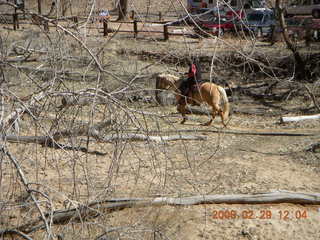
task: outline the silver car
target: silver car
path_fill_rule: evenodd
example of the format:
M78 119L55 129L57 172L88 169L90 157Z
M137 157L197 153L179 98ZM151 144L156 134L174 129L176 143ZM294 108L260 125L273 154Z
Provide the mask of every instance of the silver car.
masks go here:
M320 0L294 0L296 1L292 1L286 9L285 12L285 16L302 15L311 15L315 18L320 18Z

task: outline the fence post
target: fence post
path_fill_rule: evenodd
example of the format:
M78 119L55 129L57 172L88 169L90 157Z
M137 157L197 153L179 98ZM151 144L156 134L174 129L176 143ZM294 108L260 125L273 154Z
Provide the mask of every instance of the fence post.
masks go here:
M312 38L311 33L312 32L309 26L308 26L305 32L306 36L305 37L305 43L306 47L309 47L310 46L311 38Z
M103 36L108 36L108 24L107 20L104 19L103 22Z
M44 31L47 32L49 32L49 25L47 20L43 20Z
M131 12L131 18L133 21L135 17L135 13L133 9Z
M134 38L136 38L138 34L138 29L137 22L135 19L133 23L134 29Z
M159 12L159 21L163 20L162 19L162 14L163 13Z
M16 20L16 26L18 30L19 28L19 20L17 12L17 8L15 8L14 11L15 16Z
M73 21L74 23L78 23L78 17L77 16L73 16Z
M164 25L164 39L166 42L169 38L168 27L167 25Z
M17 13L14 13L13 16L13 29L16 30L18 26L17 20L18 22Z

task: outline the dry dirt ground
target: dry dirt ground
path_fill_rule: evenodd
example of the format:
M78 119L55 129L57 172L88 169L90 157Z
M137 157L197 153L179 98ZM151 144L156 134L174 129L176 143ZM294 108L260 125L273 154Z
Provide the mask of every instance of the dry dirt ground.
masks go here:
M163 196L178 197L208 194L249 194L282 190L309 193L320 193L320 154L305 151L311 144L319 141L320 131L319 120L283 124L279 122L280 115L271 116L272 111L279 113L277 108L263 106L258 102L241 96L231 103L232 108L262 110L263 115L232 113L227 129L223 129L218 117L210 127L198 126L207 120L207 116L192 115L185 125L179 124L180 118L174 106L160 106L154 103L123 103L130 115L125 114L118 105L112 113L107 107L72 107L64 112L68 117L60 121L60 129L69 127L66 119L99 121L107 115L115 118L117 122L115 129L106 129L106 133L134 132L155 135L199 135L208 137L205 141L144 142L128 141L118 141L111 143L86 142L84 137L76 143L107 154L103 156L90 155L74 151L56 150L45 148L35 144L19 144L7 143L8 150L18 159L29 182L36 183L33 187L45 192L51 198L54 209L63 209L75 206L79 203L109 198L134 197L152 197ZM65 239L93 239L106 231L111 230L106 239L270 239L320 239L320 206L290 204L246 205L213 204L185 207L133 208L110 214L104 214L87 222L76 224L70 223L52 228ZM252 46L245 41L228 39L221 42L206 40L199 43L193 39L175 38L166 43L152 39L141 39L134 41L126 35L102 39L100 36L88 37L85 42L92 47L103 44L108 40L107 50L104 54L106 67L122 76L130 76L138 73L142 75L166 70L178 74L186 70L183 66L167 65L160 61L142 60L134 56L118 55L119 50L124 52L134 51L138 52L148 47L152 51L166 51L172 54L182 54L192 48L199 54L208 51L219 51L222 45L232 48L244 48ZM2 202L9 201L4 205L0 218L2 228L20 225L24 223L37 213L30 200L25 197L23 186L19 182L15 170L7 158L1 161L1 189L0 198ZM42 135L56 124L56 120L61 113L47 105L58 105L58 101L51 100L51 104L43 103L44 108L38 124L27 117L21 124L21 135ZM9 89L22 96L33 90L34 83L28 82L22 74L9 81L14 85ZM228 130L254 132L266 132L311 133L315 136L267 136L227 134ZM299 98L277 103L281 107L292 108L311 104L310 98ZM227 219L215 218L215 212L227 212L233 210L240 216L235 219ZM98 83L76 82L67 82L68 88L76 90L95 85ZM229 75L227 79L239 84L247 76ZM242 215L249 212L254 214L255 219L243 219ZM31 39L26 30L20 30L24 40ZM34 235L34 239L43 239L44 233L40 231ZM154 88L154 80L149 81L147 88ZM271 212L266 219L260 218L265 212ZM145 112L153 114L139 114L138 110ZM17 37L20 33L16 33L8 37ZM182 43L189 47L178 48ZM108 84L108 77L101 82ZM220 130L215 134L210 130ZM45 204L43 209L51 209ZM267 47L264 52L273 50ZM141 74L140 69L147 69Z

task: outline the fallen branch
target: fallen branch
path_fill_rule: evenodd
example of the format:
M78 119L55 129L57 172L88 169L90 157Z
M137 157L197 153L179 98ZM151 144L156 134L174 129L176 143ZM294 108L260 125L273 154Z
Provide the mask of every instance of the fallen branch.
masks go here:
M267 111L267 109L245 109L241 109L238 107L233 107L232 110L235 113L247 114L254 115L264 115L271 116L280 115L280 113L277 114L277 113ZM200 107L187 105L186 110L187 108L188 113L202 115L210 115L210 109L206 107Z
M20 117L21 117L26 113L30 113L32 116L32 112L31 110L35 105L36 103L45 97L46 97L46 93L42 92L37 95L31 98L30 102L29 103L17 108L3 120L1 124L3 129L10 128L14 122L19 121Z
M28 136L6 135L0 135L0 139L1 139L7 142L16 143L34 143L42 145L44 147L48 147L56 149L70 150L79 151L91 154L100 155L104 155L106 154L96 151L89 151L87 148L83 147L70 146L56 142L63 138L70 137L85 136L89 136L94 138L97 140L101 140L100 133L101 130L113 124L115 122L112 120L108 120L91 126L87 123L75 126L74 129L70 129L54 133L52 136Z
M281 117L280 120L281 123L294 122L307 120L311 120L320 119L320 114L318 114L316 115L301 116L285 117Z
M221 129L216 130L202 129L191 130L189 129L182 129L182 130L175 131L180 133L185 132L197 132L214 133L225 134L244 135L249 135L268 136L315 136L320 135L320 132L307 133L287 132L276 132L276 130L270 129L270 132L260 132L244 131L240 131ZM171 133L174 131L165 131L161 131L161 133ZM152 131L155 132L159 132L157 131Z
M9 151L2 145L0 145L0 151L4 153L10 160L15 167L22 183L24 185L25 189L32 199L40 215L39 220L45 223L43 225L48 235L48 238L50 238L52 233L44 213L41 208L32 190L30 189L28 180L27 179L25 176L23 171L19 163Z
M10 236L11 236L13 240L14 238L12 237L16 236L19 236L20 237L27 240L32 240L32 238L25 234L17 230L13 229L6 229L4 230L0 230L0 235L1 237Z
M186 140L205 140L208 138L205 136L178 135L168 136L151 136L140 134L126 134L124 135L112 135L103 137L101 140L103 142L123 141L149 141L162 142L167 141Z
M61 101L61 106L58 107L60 108L77 105L83 106L87 105L96 104L106 104L110 103L110 100L109 100L104 97L96 95L97 96L85 96L76 95L72 96L63 96L63 97Z
M83 75L84 76L88 79L96 79L96 75L82 74L84 73L78 72L72 72L67 70L63 71L57 71L51 68L34 68L26 66L24 66L12 65L16 68L20 70L32 73L41 74L41 75L46 74L49 76L59 75L61 78L66 79L77 80L82 79Z
M153 206L157 207L166 206L187 206L205 204L270 204L281 203L304 204L320 204L320 193L300 193L284 191L282 191L268 193L250 194L220 195L206 195L177 198L169 197L161 197L152 199L146 198L108 199L101 201L92 202L86 205L79 206L79 207L66 210L59 210L52 213L52 224L66 224L71 222L78 222L97 217L104 213L110 213L123 210L128 208L141 207L149 207ZM28 233L41 229L45 226L40 223L42 219L38 219L18 227L19 230Z
M87 136L92 137L98 140L102 139L101 138L100 133L101 130L110 126L114 124L115 122L114 120L110 119L103 122L98 123L91 126L87 123L83 123L75 126L71 129L66 130L57 132L53 134L53 138L56 140L67 137L83 136Z

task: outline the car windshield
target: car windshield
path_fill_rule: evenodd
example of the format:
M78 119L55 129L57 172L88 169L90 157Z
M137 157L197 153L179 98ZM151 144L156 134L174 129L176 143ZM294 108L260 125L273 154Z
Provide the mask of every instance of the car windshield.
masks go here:
M247 19L249 21L262 21L263 19L263 14L261 13L257 13L253 14L248 14Z
M253 0L251 3L252 6L250 7L255 8L260 8L264 7L264 5L263 1L255 0Z

